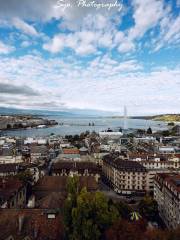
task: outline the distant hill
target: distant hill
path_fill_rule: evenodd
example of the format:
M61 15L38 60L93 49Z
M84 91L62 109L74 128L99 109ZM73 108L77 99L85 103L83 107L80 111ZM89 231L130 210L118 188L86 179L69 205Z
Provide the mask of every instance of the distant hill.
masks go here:
M138 119L151 120L158 121L173 122L180 122L180 114L160 114L162 115L146 116L130 116L127 118L132 119ZM114 116L111 118L123 118L123 116Z
M159 121L175 122L180 122L180 114L166 114L162 115L158 115L153 117L152 120Z
M83 110L79 109L71 109L59 111L43 110L36 110L20 109L10 108L0 107L0 115L29 115L48 116L53 116L72 117L101 117L108 116L110 112L102 111L87 109Z
M45 116L52 115L50 116L55 115L69 116L74 115L73 113L69 112L61 111L63 112L59 111L55 111L41 110L34 110L22 109L8 108L0 107L0 115L27 115L25 114L30 115L41 115Z

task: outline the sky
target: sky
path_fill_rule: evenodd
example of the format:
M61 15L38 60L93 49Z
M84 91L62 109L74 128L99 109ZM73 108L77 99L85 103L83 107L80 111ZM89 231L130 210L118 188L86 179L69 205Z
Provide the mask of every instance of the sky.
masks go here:
M163 113L180 113L180 0L77 0L0 0L0 106L26 109L69 110L75 109L84 110L106 111L122 115L124 106L128 107L128 115L147 115Z

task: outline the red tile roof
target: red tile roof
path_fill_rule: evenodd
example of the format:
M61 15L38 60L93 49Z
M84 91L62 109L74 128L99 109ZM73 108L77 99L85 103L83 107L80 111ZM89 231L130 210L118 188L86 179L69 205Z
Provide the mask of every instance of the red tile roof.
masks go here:
M59 213L53 213L54 215L55 214L55 218L48 218L48 214L50 214L51 212L48 213L46 210L40 209L20 209L22 210L14 209L0 209L0 239L5 239L10 236L12 235L15 239L23 239L28 236L32 239L44 240L45 239L54 240L58 239L61 240L63 239L64 229L63 225L62 218ZM19 220L20 216L22 220L22 228L20 232L19 230Z
M16 193L19 189L23 187L23 186L22 182L17 179L13 178L4 179L0 178L0 199L2 202L6 201Z
M71 148L72 149L66 148L64 150L63 148L63 153L66 154L79 154L79 149Z

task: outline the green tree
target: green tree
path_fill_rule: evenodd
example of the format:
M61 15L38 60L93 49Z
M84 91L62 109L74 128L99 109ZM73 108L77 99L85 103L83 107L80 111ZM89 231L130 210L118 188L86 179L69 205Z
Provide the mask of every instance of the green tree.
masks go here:
M171 135L170 131L166 130L165 130L161 132L162 136L166 136L164 137L169 136Z
M65 230L67 234L65 235L69 235L73 230L72 221L72 209L74 209L76 207L77 203L77 197L79 193L79 185L78 187L79 180L78 176L73 176L75 177L69 177L67 183L67 189L68 195L65 202L64 209L64 220Z
M175 123L174 122L170 122L169 121L168 126L175 126Z
M156 201L150 197L147 196L142 199L144 200L141 200L138 207L139 207L140 214L145 217L149 220L153 220L157 218L158 214L158 205Z
M147 132L143 129L137 129L137 134L142 135L146 133Z
M117 202L119 203L115 203L115 207L116 207L118 211L120 216L125 219L129 219L130 213L132 212L132 208L127 204L123 202Z
M15 177L17 178L21 181L26 184L28 183L32 183L33 182L33 178L32 175L29 170L25 170L27 171L19 172Z
M79 135L74 135L73 137L73 141L78 141L80 139Z
M106 198L103 193L99 192L87 192L86 187L80 190L77 177L68 179L68 196L65 202L64 211L64 220L67 238L73 240L89 240L93 239L98 240L109 226L110 226L119 218L119 214L117 208L113 204L109 204Z
M152 133L152 129L149 127L147 130L147 134L151 135Z
M83 239L89 240L93 239L98 240L107 227L109 227L119 216L117 210L113 205L109 207L107 199L105 198L104 194L100 193L101 192L91 193L86 191L86 189L83 189L77 198L77 207L72 209L72 219L73 231L71 237L71 239L76 240L85 240Z

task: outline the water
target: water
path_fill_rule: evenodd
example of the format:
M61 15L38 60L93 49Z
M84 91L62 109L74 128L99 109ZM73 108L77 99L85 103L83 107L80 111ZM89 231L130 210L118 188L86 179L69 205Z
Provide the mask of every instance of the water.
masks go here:
M14 136L28 137L43 136L47 136L53 133L57 135L63 135L61 136L79 134L82 132L89 131L94 131L98 132L104 130L108 128L116 129L124 126L124 119L115 118L99 117L72 117L52 116L48 116L43 118L53 119L56 120L59 124L60 125L53 126L48 128L38 129L34 128L34 129L11 130L2 132L3 135ZM152 130L166 129L166 125L164 122L160 122L148 120L138 119L127 119L127 125L129 129L146 129L151 126ZM94 122L95 126L89 126L89 123L93 124ZM62 126L61 123L62 123L64 124Z

